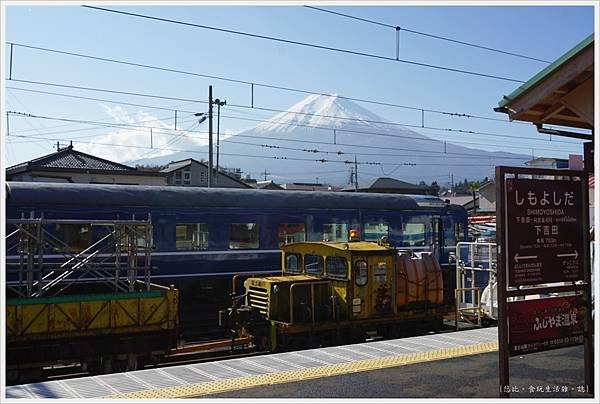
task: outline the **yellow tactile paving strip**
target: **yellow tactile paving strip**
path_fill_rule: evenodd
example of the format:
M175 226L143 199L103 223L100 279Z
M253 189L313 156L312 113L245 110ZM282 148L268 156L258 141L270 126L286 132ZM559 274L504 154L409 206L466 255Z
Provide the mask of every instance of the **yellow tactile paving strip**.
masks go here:
M465 346L441 349L425 352L420 352L387 357L307 368L257 375L226 379L209 382L122 394L112 395L104 398L119 399L144 399L197 397L230 391L246 389L266 385L300 381L318 378L361 372L424 362L440 360L472 355L496 351L498 347L497 342L490 342Z

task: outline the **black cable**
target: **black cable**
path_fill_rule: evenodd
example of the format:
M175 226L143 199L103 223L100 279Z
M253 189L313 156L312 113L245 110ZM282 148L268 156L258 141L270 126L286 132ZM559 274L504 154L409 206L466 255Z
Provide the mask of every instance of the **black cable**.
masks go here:
M15 116L35 118L70 122L97 125L99 126L123 128L133 128L141 131L145 131L150 128L157 129L156 133L174 136L181 136L175 135L171 132L166 132L162 131L158 128L128 124L116 124L73 119L53 117L22 113L13 111L8 111L8 113ZM479 155L464 153L451 153L412 149L397 148L391 147L383 147L356 145L351 144L324 142L314 141L310 141L311 144L318 144L342 146L371 148L375 149L407 151L414 152L422 152L438 154L463 156L474 157L482 157ZM230 136L245 137L255 139L276 140L303 143L308 141L294 139L273 137L246 135L240 134L236 135L228 134ZM193 131L189 130L185 132L209 135L205 132ZM554 149L546 149L537 147L535 149L542 150L561 151ZM523 159L518 157L506 157L506 159ZM435 156L426 156L430 158Z
M426 137L420 137L401 135L386 134L378 132L354 130L320 126L281 122L272 120L268 120L268 123L273 123L281 125L298 127L302 127L325 130L331 131L335 130L339 133L343 133L345 132L350 133L367 134L377 136L382 136L406 139L413 139L422 141L441 142L447 141L452 143L458 139L449 139L443 140ZM467 144L483 146L506 146L506 144L498 144L466 141L459 139L461 145L463 144ZM261 122L267 122L264 120L248 118L220 114L223 117L239 120ZM555 142L579 145L581 143L562 141L557 141L553 140L549 142ZM550 141L546 139L524 138L519 137L519 139L527 139L539 141ZM561 150L551 149L537 148L541 150L546 150L559 151ZM422 129L435 129L437 128L424 127L418 126Z
M34 81L17 79L13 79L7 80L8 81L20 82L24 83L41 85L67 88L98 92L102 92L119 94L151 98L170 100L180 101L192 103L203 103L208 104L208 101L189 99L148 94L115 90L101 89L89 87L62 84Z
M304 7L327 13L361 21L382 26L415 34L433 38L472 47L513 56L550 64L553 62L529 56L485 46L462 41L414 30L379 22L374 20L367 19L329 10L324 9L317 7L305 5Z
M517 121L509 121L499 118L487 117L463 113L458 113L391 103L326 93L262 83L258 83L219 76L209 75L186 71L143 64L118 60L71 52L22 44L11 42L6 42L6 44L43 51L107 62L151 69L212 79L267 88L293 92L331 97L376 105L442 114L451 116L462 117L519 124L530 124ZM13 78L7 78L7 80L16 81L23 81ZM205 103L207 101L196 101Z
M400 163L387 163L366 161L360 161L356 162L353 160L338 160L318 159L298 158L283 156L254 155L230 153L221 153L221 155L242 157L297 161L303 161L325 163L340 163L348 165L356 164L361 165L376 165L380 166L389 165L396 166ZM475 167L490 166L495 166L492 164L458 164L424 163L401 163L399 165L414 166L471 166ZM73 143L88 144L115 147L135 148L148 149L154 149L149 146L128 145L108 143L98 142L91 142L77 141ZM49 141L62 140L60 139L54 139L42 138L34 136L24 135L16 135L13 137L21 138L36 139ZM166 151L182 152L184 151L192 153L206 154L209 152L203 152L195 150L183 149L162 149Z
M448 128L441 128L403 123L368 120L358 118L342 117L311 113L297 112L279 109L263 107L254 107L236 104L228 104L228 107L237 108L241 108L249 110L259 110L309 116L323 117L340 120L374 123L412 128L461 133L483 135L483 136L506 137L524 140L545 141L550 140L527 137L506 135L494 133ZM16 79L12 79L11 81L42 85L79 89L89 91L113 93L161 99L176 100L194 103L207 103L207 101L199 100L178 98L139 93L111 90L69 85ZM580 144L580 143L561 140L554 140L551 142L571 144ZM373 134L377 136L377 132L353 131L357 133ZM352 130L332 128L327 129L351 132ZM402 137L398 135L380 134L381 136ZM294 124L297 126L303 126L300 124Z
M133 124L121 123L115 123L95 121L85 120L79 120L67 118L51 117L20 112L14 111L7 111L8 114L19 117L33 118L66 122L82 124L91 124L99 126L109 127L124 128L136 128L140 130L159 129L155 127L149 126L142 126ZM157 122L161 122L165 120L173 120L175 117L167 117L169 118L146 120L148 121L138 121L138 123Z
M525 81L494 75L435 65L408 60L389 57L373 54L326 46L274 37L233 30L197 24L175 20L116 10L99 7L83 5L83 7L97 10L107 12L159 21L205 29L232 34L245 36L296 45L343 53L372 58L409 64L436 69L477 76L520 83L524 83Z
M364 161L355 162L348 160L343 161L341 160L313 159L282 156L253 155L229 153L221 153L221 155L243 157L281 160L302 161L326 163L339 163L348 164L371 165L383 165L388 163ZM149 146L128 145L98 142L92 142L76 141L75 143L109 146L114 147L136 148L149 149L156 150ZM50 141L59 140L61 139L50 139L27 135L15 135L14 137L20 138L37 139ZM181 152L183 151L202 154L207 154L207 152L185 149L161 149L167 151ZM398 163L394 163L395 166Z
M540 141L549 141L547 140L528 137L507 135L487 132L474 131L449 128L440 128L421 125L417 125L394 122L378 121L346 117L339 117L328 115L312 113L298 112L262 107L255 107L251 109L275 112L279 112L300 115L321 117L339 120L346 120L358 122L362 122L396 126L412 128L430 129L431 130L455 132L461 133L508 138L522 139ZM234 104L228 104L228 107L248 108L250 107ZM582 143L557 140L552 141L557 142L571 144L580 144ZM400 137L405 137L389 134L379 134L383 136ZM346 131L346 129L328 128L332 130L335 129L341 132ZM301 124L293 124L299 126ZM363 133L370 133L368 132L360 132Z
M16 90L35 93L65 97L79 99L107 102L118 104L140 107L150 109L174 111L193 114L199 111L190 111L182 110L178 108L174 107L170 108L147 105L143 104L131 103L118 100L112 100L90 97L78 96L69 94L52 92L14 87L7 86L6 89ZM20 81L18 80L11 80L14 81ZM40 84L39 82L34 84Z

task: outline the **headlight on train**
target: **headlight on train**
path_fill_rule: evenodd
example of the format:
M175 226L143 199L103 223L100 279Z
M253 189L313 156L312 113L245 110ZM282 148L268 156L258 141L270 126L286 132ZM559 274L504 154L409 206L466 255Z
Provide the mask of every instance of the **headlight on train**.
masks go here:
M279 289L279 286L276 284L274 284L272 289L273 291L273 293L278 293Z

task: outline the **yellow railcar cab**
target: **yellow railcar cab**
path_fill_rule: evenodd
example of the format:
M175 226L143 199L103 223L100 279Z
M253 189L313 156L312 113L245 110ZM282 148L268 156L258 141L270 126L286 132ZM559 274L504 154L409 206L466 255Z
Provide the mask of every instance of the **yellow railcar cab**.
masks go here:
M343 318L358 319L394 313L395 307L394 260L396 250L387 246L370 242L358 241L350 242L307 242L295 243L282 246L282 271L284 275L309 275L330 281L335 296L343 303L339 315Z
M251 336L257 345L271 350L296 346L303 347L310 345L363 337L365 333L374 331L389 335L401 332L406 322L431 323L437 328L448 308L443 305L441 297L443 290L439 265L431 255L423 253L423 257L411 257L387 245L382 240L378 243L361 241L335 242L302 242L283 245L281 259L282 275L250 277L244 283L246 292L244 305L230 311L232 320L240 330L241 335Z

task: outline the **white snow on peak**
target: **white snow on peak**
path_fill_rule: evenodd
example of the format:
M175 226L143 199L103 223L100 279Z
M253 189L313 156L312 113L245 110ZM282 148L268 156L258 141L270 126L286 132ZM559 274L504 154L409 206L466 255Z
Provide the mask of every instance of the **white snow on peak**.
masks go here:
M385 125L385 120L354 102L345 98L340 97L336 94L326 95L313 94L306 97L285 111L261 123L254 128L255 131L267 131L290 132L299 126L319 127L328 128L337 128L357 126L366 127L364 126L376 127L384 129L389 129L389 125Z

